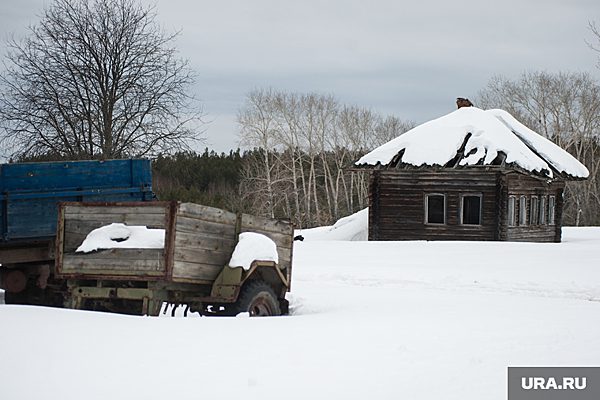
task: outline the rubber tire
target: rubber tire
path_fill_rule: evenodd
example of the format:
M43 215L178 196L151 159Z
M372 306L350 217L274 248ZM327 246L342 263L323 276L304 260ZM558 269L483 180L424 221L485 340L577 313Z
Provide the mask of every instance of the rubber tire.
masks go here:
M235 309L236 313L248 312L251 317L260 316L277 316L281 315L281 311L278 298L270 285L260 280L250 280L243 285L238 300L235 304Z

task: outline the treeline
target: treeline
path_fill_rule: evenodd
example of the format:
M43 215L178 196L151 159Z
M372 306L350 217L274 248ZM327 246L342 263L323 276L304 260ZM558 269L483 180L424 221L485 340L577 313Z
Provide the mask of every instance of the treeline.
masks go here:
M341 104L334 97L316 94L300 94L269 90L257 90L250 93L238 115L242 145L256 149L244 160L240 183L240 191L246 204L256 213L267 216L289 218L299 227L310 227L330 224L340 218L368 206L368 180L365 172L352 170L353 163L366 152L398 136L413 126L411 122L403 121L393 116L383 117L367 109Z
M191 151L181 152L171 155L160 155L154 159L152 164L153 174L153 189L160 200L176 200L186 202L194 202L235 211L246 211L237 200L239 196L240 174L244 158L248 156L248 152L242 154L239 150L219 154L206 148L202 154Z
M369 150L392 139L410 128L414 125L391 116L384 118L367 109L340 104L334 97L315 94L297 94L265 90L251 92L238 116L241 129L240 135L242 144L250 150L218 154L207 149L202 154L187 152L159 156L153 161L154 189L160 199L196 202L225 209L291 220L299 227L312 227L331 223L368 205L368 177L366 172L352 170L353 162Z

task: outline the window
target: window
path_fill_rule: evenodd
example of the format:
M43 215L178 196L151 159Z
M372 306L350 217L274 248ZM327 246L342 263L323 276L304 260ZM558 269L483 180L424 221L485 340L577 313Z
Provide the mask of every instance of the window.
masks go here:
M507 215L508 219L508 225L511 226L515 226L516 224L516 212L515 214L516 208L516 200L515 196L509 196L508 201L508 211Z
M546 196L540 196L539 203L539 223L542 224L546 224Z
M527 200L526 196L520 196L519 205L519 225L527 225Z
M538 211L538 197L536 196L531 196L530 223L532 225L537 225L539 216Z
M446 196L443 194L427 194L425 200L425 208L426 212L425 221L428 224L446 224Z
M554 225L555 223L555 196L549 196L548 205L548 224L550 225Z
M481 212L482 194L477 194L475 195L461 195L461 223L467 225L481 225Z

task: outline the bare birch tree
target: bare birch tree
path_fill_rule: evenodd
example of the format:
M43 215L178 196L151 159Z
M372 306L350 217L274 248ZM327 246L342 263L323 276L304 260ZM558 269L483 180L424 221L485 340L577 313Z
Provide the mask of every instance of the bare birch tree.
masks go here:
M247 147L256 148L260 156L247 161L242 182L243 190L248 196L248 202L256 205L260 213L291 218L299 228L331 223L366 206L368 195L366 174L352 170L352 164L368 150L399 135L412 126L393 117L384 119L369 110L340 105L335 98L312 93L306 94L287 93L270 90L258 90L249 94L243 108L238 115L241 143Z
M585 182L568 182L565 191L565 222L571 224L600 224L600 129L600 83L588 74L582 73L565 73L553 74L542 72L523 73L517 81L499 77L493 78L481 92L479 103L485 108L501 108L505 109L536 131L568 151L587 166L591 175Z

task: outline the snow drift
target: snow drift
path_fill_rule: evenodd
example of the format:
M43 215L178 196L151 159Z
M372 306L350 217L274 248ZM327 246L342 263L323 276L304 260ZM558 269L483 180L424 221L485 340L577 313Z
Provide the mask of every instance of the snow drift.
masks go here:
M333 240L350 241L364 241L368 240L368 207L352 215L339 219L334 225L307 229L296 230L295 235L299 235L303 236L305 240L312 241L329 241Z
M346 400L383 399L506 400L506 367L522 365L597 365L600 352L600 308L600 269L597 265L600 228L564 228L564 243L452 242L379 242L307 241L295 243L290 316L273 318L153 318L37 307L0 305L0 374L1 398L14 399L82 400L104 400L112 398L163 399L193 400L202 397L269 400L342 399Z

